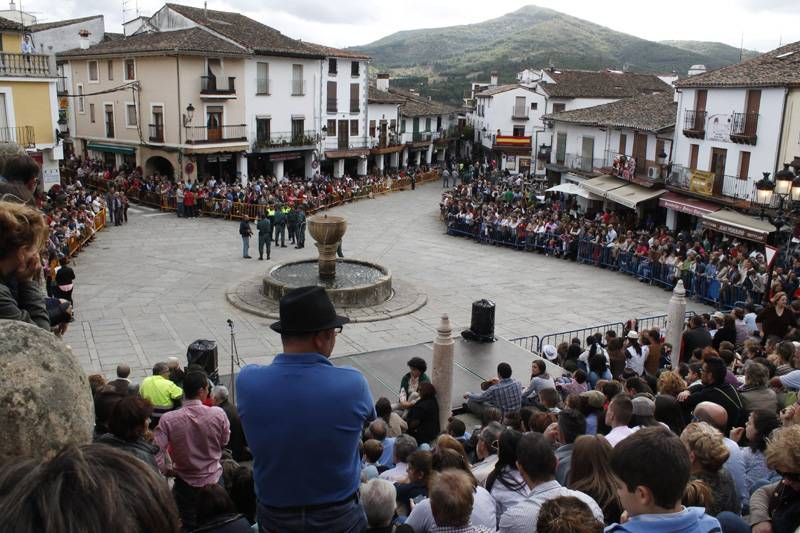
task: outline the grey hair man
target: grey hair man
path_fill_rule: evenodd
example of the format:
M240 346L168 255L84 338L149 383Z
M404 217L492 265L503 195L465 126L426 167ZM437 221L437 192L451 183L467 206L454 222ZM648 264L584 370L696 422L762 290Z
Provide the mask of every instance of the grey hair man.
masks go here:
M226 448L230 450L234 460L238 462L246 461L252 458L243 429L240 417L237 408L233 403L229 401L229 392L226 386L222 385L217 385L212 388L211 397L213 404L223 409L228 419L230 426L230 438Z
M479 460L472 468L472 472L479 484L483 485L488 477L489 473L493 471L498 458L498 441L504 429L503 425L498 422L494 421L485 426L480 434L476 449L476 453Z
M418 445L416 439L406 434L402 434L395 439L394 448L394 461L395 467L385 471L380 475L380 479L384 479L393 482L402 482L407 476L407 461L409 456L417 450Z
M360 493L361 501L366 515L369 528L374 529L387 528L391 523L396 507L396 488L392 482L382 479L372 479L361 486Z

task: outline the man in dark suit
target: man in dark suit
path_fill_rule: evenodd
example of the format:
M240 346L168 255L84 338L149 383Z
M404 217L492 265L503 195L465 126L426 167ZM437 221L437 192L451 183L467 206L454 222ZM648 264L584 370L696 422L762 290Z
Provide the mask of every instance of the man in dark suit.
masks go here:
M712 344L712 339L709 332L704 325L703 319L700 315L696 315L691 318L688 329L683 333L682 342L682 346L680 362L688 362L691 357L694 350L698 348L702 349Z
M231 451L232 456L235 461L239 462L251 460L252 456L249 451L239 415L236 406L229 401L229 393L227 387L220 385L216 385L212 391L212 400L214 405L220 407L225 412L230 424L230 439L227 446Z
M125 364L118 364L116 371L116 379L109 381L107 385L111 386L117 393L124 395L134 394L138 393L138 385L131 382L129 378L131 370L129 366Z

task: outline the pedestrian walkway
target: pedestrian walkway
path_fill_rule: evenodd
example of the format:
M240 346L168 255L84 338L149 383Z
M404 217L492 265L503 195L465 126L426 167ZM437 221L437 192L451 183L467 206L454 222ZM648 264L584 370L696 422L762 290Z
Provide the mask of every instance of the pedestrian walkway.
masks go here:
M448 238L439 219L440 184L432 183L398 193L335 208L331 211L348 218L348 230L343 242L344 256L379 262L391 269L394 277L411 284L429 296L427 305L410 315L379 322L349 325L337 339L334 357L432 341L441 313L449 313L455 334L469 326L472 301L483 298L496 301L496 335L507 338L558 331L664 313L671 293L655 287L645 286L624 275L532 254L521 254L513 250L481 246L469 240ZM221 367L228 369L230 337L226 319L234 320L239 355L247 362L268 363L280 347L280 337L268 328L270 320L240 312L226 301L225 292L243 279L252 277L281 261L316 257L316 248L273 248L272 261L242 260L237 221L202 218L185 219L136 206L125 226L109 228L98 234L93 245L79 256L74 267L77 276L75 292L76 318L65 337L87 371L112 374L118 362L128 362L138 377L148 374L153 363L171 356L185 357L187 345L199 337L218 341ZM710 308L690 302L690 310L707 312Z

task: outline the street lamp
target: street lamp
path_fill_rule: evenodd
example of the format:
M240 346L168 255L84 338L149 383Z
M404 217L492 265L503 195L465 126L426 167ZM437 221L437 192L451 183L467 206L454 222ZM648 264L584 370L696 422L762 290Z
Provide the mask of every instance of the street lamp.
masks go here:
M183 123L184 127L188 127L191 123L193 119L195 108L190 102L186 109L186 114L184 114L183 119Z

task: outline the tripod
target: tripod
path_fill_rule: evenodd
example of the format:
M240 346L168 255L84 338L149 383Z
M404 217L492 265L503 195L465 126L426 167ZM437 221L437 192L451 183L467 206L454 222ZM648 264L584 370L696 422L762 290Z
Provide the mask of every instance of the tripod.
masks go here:
M235 366L241 369L243 360L239 356L236 344L234 325L232 320L228 318L227 323L230 330L230 385L229 389L230 395L230 400L235 406L235 373L234 375Z

